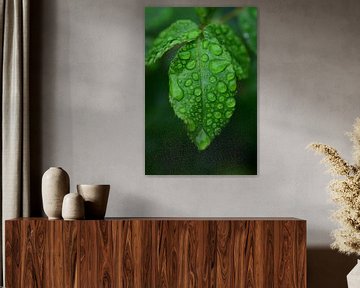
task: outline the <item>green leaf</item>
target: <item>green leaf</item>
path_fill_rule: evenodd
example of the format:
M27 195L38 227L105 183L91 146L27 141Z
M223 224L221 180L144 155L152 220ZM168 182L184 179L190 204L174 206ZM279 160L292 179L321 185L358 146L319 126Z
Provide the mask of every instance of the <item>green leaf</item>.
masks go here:
M232 57L232 62L237 76L239 80L244 79L248 77L250 63L250 59L246 47L242 41L227 24L209 24L204 28L204 33L208 38L215 37L222 44Z
M234 97L236 92L236 78L232 63L230 54L224 49L220 45L216 38L207 38L205 35L205 39L200 38L183 46L172 61L169 68L169 94L170 102L176 114L186 125L189 138L192 140L199 150L205 150L226 125L234 112L236 102Z
M178 20L166 29L161 32L154 42L153 45L149 51L145 62L147 66L153 64L160 58L169 50L177 45L189 42L195 40L200 34L200 30L197 24L189 20Z
M257 52L257 8L253 7L245 7L239 14L238 19L240 28L242 32L242 35L249 48L256 54Z
M195 7L195 10L199 18L201 23L206 23L213 14L214 13L216 8L212 7Z

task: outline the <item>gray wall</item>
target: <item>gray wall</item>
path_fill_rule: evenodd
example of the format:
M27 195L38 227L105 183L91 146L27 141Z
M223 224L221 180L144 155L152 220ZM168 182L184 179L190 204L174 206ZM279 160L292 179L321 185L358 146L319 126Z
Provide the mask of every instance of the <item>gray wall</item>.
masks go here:
M308 243L310 247L330 244L329 233L334 226L329 219L329 213L333 208L325 188L330 178L319 163L320 158L305 150L305 146L314 139L334 145L347 157L351 157L350 145L343 133L350 130L354 119L360 115L360 2L331 0L315 1L221 1L224 6L253 4L259 7L259 36L258 139L259 176L233 177L177 176L158 177L144 176L144 5L169 5L170 1L73 0L32 1L32 64L31 68L33 189L39 188L41 173L51 166L62 166L70 173L72 190L80 183L110 183L112 187L107 216L293 216L308 220ZM218 1L180 0L176 2L187 6L211 4L216 5Z

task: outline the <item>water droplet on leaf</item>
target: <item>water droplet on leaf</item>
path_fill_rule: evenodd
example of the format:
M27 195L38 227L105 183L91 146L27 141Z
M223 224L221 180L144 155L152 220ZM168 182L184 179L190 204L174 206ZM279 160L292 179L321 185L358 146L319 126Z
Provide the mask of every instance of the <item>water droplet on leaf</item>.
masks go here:
M214 102L216 99L216 95L213 93L211 92L207 94L207 99L212 102Z
M228 98L226 102L226 106L230 108L231 108L235 107L236 103L235 98Z
M203 150L207 148L209 145L211 141L210 137L207 134L204 130L205 129L201 129L197 136L196 135L195 141L199 150Z
M196 64L195 60L192 60L188 62L186 66L187 69L191 70L195 68Z
M217 111L214 113L215 118L219 119L220 117L221 119L221 113Z
M232 115L234 113L231 111L227 111L226 110L225 117L229 119Z
M188 119L187 122L187 127L190 132L191 132L195 131L196 127L195 122L190 119Z
M209 58L207 54L203 54L201 57L201 59L203 62L207 62Z
M229 81L234 79L235 77L235 73L231 72L232 73L228 73L226 77L227 77L227 81L228 79Z
M209 48L210 52L217 56L221 55L223 51L221 47L219 45L215 44L211 44Z
M183 52L179 52L179 58L185 60L191 59L190 58L191 54L190 51L181 51Z
M185 81L185 86L188 87L192 84L192 80L190 79L189 79Z
M230 81L229 86L229 90L233 92L236 90L236 82L237 81L234 80Z
M176 77L175 75L170 75L169 91L172 98L173 98L178 101L182 100L184 96L182 89L180 87L177 82Z
M207 49L208 45L209 45L209 41L208 40L204 40L202 43L202 45L203 49Z
M201 95L201 93L202 93L200 88L196 88L194 91L194 94L197 96Z
M210 60L209 68L212 73L216 74L221 72L225 70L225 69L229 64L229 62L225 60L212 60L211 62Z
M192 77L194 80L198 80L199 78L199 77L198 73L194 72L192 75Z
M217 90L221 93L223 93L227 91L227 87L225 83L223 81L219 81L217 85Z

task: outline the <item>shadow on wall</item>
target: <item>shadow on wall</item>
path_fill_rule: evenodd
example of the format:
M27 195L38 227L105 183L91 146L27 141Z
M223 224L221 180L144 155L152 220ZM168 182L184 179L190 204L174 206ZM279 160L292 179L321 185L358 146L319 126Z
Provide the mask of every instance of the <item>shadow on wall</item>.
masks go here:
M40 0L31 2L30 9L31 20L30 21L29 66L29 95L30 99L29 103L30 115L30 177L30 188L31 194L30 201L30 216L41 216L42 211L41 190L41 181L42 173L41 169L42 155L42 143L41 139L42 131L42 120L41 89L41 85L42 49L42 30L43 0Z
M307 260L308 266L307 270L308 284L308 288L347 288L346 276L352 269L356 263L356 256L348 256L335 251L328 248L310 248L307 252Z

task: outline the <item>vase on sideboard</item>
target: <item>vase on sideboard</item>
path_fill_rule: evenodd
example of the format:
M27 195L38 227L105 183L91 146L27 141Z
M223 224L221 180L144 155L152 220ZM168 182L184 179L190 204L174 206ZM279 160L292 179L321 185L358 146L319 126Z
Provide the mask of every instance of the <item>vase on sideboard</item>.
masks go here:
M81 184L77 186L77 190L79 194L83 197L85 205L85 219L104 219L106 212L107 205L110 189L110 185L91 185Z
M62 205L64 196L69 193L69 189L70 181L69 176L65 170L59 167L51 167L43 174L42 181L42 192L43 208L45 213L49 219L61 219L62 209Z
M85 215L84 208L84 201L82 197L79 193L75 192L74 193L70 193L64 196L62 208L62 218L65 220L79 220L83 219Z

